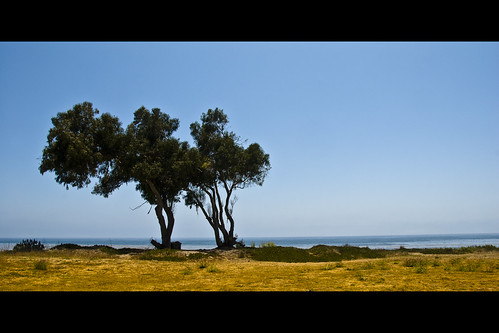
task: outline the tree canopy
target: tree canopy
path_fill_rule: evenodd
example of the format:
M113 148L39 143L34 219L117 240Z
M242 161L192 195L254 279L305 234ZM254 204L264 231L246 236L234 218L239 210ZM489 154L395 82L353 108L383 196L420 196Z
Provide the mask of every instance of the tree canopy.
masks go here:
M119 119L107 113L103 114L98 118L99 110L93 108L92 103L84 102L75 106L66 112L61 112L51 119L53 126L49 131L47 138L48 145L43 150L42 160L38 170L43 174L48 171L53 171L56 176L56 181L67 187L71 186L81 188L90 184L92 178L107 173L117 152L120 148L121 140L123 133Z

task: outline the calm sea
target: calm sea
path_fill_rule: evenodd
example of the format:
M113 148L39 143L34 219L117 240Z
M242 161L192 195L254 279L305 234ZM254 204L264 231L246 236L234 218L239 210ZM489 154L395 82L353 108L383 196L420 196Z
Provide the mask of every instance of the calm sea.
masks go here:
M499 246L499 233L487 233L485 234L451 234L429 235L404 235L382 236L342 236L320 237L251 237L243 238L244 243L249 247L254 243L257 247L263 242L272 242L279 246L291 246L301 248L308 248L319 244L340 246L347 244L352 246L367 247L374 249L396 249L402 246L406 248L432 248L455 247L489 245ZM130 247L131 248L154 248L150 243L150 238L35 238L48 248L65 243L71 243L84 246L97 245L107 245L116 248ZM174 238L173 241L180 241L182 244L182 249L209 249L217 247L213 238ZM0 238L0 250L10 250L23 238Z

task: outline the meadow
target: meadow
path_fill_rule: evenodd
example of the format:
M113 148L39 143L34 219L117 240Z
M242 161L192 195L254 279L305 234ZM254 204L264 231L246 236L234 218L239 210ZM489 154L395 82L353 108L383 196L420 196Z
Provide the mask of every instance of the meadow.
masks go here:
M379 250L347 246L331 246L319 245L308 249L274 246L270 244L263 244L259 247L225 250L152 250L116 249L105 246L84 247L67 245L48 250L28 252L0 251L0 291L499 291L499 248L492 246L472 247L453 249L415 249Z

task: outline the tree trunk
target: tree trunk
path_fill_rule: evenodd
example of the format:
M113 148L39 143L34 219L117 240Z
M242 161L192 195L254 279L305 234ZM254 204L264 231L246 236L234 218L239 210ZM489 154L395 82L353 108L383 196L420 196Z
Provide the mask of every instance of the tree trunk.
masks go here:
M167 205L163 206L165 212L167 216L168 224L166 225L161 206L157 205L155 209L156 214L160 225L161 235L162 242L160 243L154 240L151 240L151 244L153 244L156 248L160 249L171 248L171 237L173 230L175 220L172 207Z
M217 246L218 247L222 246L222 242L220 238L218 226L218 222L217 224L213 219L213 216L212 216L208 213L204 207L203 202L197 197L193 191L189 191L194 195L194 198L196 202L196 207L201 209L206 219L214 230L215 238ZM210 195L204 188L203 191L209 195Z
M232 193L232 187L230 190L228 187L224 182L226 193L227 193L226 197L225 210L226 217L230 224L229 232L230 244L231 248L236 243L236 239L234 237L234 221L230 211L229 208L230 197Z
M218 226L214 226L213 228L214 230L216 243L217 245L217 247L222 247L223 245L222 241L220 237Z
M154 184L149 180L146 181L150 187L156 198L157 205L155 208L155 210L160 226L162 242L160 245L158 242L152 240L151 243L157 248L171 248L171 236L173 229L174 222L174 218L173 214L172 207L168 207L167 203L163 203L161 196ZM168 220L168 228L162 213L163 209L166 212Z
M214 230L216 243L217 243L217 247L222 247L223 243L220 237L220 230L222 233L225 241L225 235L223 227L224 226L220 224L219 213L220 211L217 206L216 201L216 197L215 190L212 188L208 188L211 190L211 194L207 189L203 189L204 191L208 196L210 200L212 217L211 215L212 225L212 226Z
M161 240L162 240L161 244L156 241L152 240L151 239L151 244L153 244L156 248L161 249L166 248L170 248L170 238L168 235L168 231L164 217L162 213L162 207L158 204L155 208L156 215L158 219L158 222L160 226L161 236Z
M224 205L216 184L212 187L206 186L202 186L201 189L209 198L209 208L211 205L211 211L207 212L203 206L203 202L195 196L196 206L201 209L205 217L208 221L211 227L213 228L216 242L218 248L233 248L236 243L236 240L234 236L234 221L228 207L231 193L233 192L231 187L225 200L226 204ZM230 226L228 231L224 224L224 213L226 216L227 222ZM196 194L191 191L194 195Z
M212 195L209 194L212 207L213 215L215 224L218 228L218 230L222 233L223 237L223 242L217 242L217 245L219 248L224 247L228 247L232 246L228 242L229 238L230 238L224 224L223 213L223 209L220 198L218 190L216 183L212 189ZM220 208L217 204L217 200L220 204Z
M166 228L166 233L164 237L162 238L163 240L163 245L167 248L171 248L171 236L173 231L174 225L175 220L173 210L173 201L169 207L167 203L164 207L164 211L165 210L167 216L168 224Z

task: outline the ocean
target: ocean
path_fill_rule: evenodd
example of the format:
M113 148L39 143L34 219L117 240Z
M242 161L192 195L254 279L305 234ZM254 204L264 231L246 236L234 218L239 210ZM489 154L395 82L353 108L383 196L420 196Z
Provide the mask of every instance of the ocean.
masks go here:
M309 248L317 244L342 246L347 244L351 246L366 247L373 249L396 249L402 246L406 248L450 248L470 246L489 245L499 246L499 233L475 233L473 234L443 234L421 235L397 235L375 236L352 236L308 237L243 237L242 239L247 246L258 246L263 242L272 242L279 246L290 246L300 248ZM116 248L125 248L123 247L150 249L154 248L150 243L150 238L41 238L35 238L48 248L65 243L71 243L84 246L97 245L107 245ZM201 249L211 249L217 247L213 238L173 238L172 241L180 241L182 249L190 250ZM23 238L0 238L0 250L10 250Z

